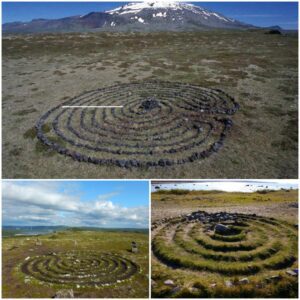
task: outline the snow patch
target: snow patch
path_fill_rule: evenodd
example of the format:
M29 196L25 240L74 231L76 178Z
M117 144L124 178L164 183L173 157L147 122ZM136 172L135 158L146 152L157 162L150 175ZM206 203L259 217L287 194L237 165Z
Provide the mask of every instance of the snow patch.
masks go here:
M162 12L158 12L160 13L153 14L154 19L156 17L164 17L164 19L167 15L167 12L162 13L164 12Z
M140 16L138 19L138 22L143 23L144 23L144 21Z
M145 9L149 9L166 8L174 10L179 10L183 9L183 4L180 3L176 1L168 0L161 0L151 1L147 0L149 1L140 2L136 2L127 4L112 10L106 11L107 13L112 14L136 14L142 10ZM189 4L184 4L187 5Z
M218 18L227 22L229 21L223 17L222 17L216 13L213 13L211 14Z

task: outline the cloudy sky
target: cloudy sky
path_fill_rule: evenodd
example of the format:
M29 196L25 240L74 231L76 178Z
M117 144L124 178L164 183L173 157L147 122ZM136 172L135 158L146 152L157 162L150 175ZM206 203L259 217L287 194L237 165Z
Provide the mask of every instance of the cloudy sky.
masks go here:
M3 181L2 188L2 197L3 225L24 225L28 226L41 225L49 226L54 225L79 226L87 226L113 228L148 228L148 182L144 181L63 181Z
M173 189L203 190L218 190L228 192L253 192L258 190L269 189L279 190L283 188L284 189L298 189L298 184L297 180L234 180L236 181L227 180L223 181L217 180L212 181L208 180L201 180L203 181L185 183L181 182L176 183L174 182L162 184L160 183L152 183L152 191L157 191L156 187L158 186L162 189L168 190Z

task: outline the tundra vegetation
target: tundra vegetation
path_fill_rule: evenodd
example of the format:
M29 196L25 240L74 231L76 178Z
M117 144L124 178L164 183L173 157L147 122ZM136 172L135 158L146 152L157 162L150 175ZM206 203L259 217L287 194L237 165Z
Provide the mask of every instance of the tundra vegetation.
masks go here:
M261 30L213 30L198 32L116 33L87 33L3 35L3 175L7 178L79 178L131 178L293 178L297 175L298 123L297 97L298 63L297 36L292 34L282 35L267 35ZM184 103L191 108L190 95L193 90L182 91L174 82L209 89L220 89L229 96L221 96L230 104L232 98L241 108L230 118L233 123L230 131L225 131L226 139L214 145L220 138L225 125L217 121L215 114L219 107L219 102L208 98L207 104L212 114L195 110L184 116L178 106ZM67 113L55 122L50 118L39 124L41 117L54 108L98 89L110 89L115 85L114 94L98 94L93 103L120 104L130 105L121 114L119 110L107 111L105 131L100 132L95 123L102 125L103 112L83 111L85 117L80 127L80 112L75 110L68 125ZM196 158L195 152L183 147L199 142L208 130L205 125L194 124L194 118L201 113L203 122L214 122L209 138L201 146ZM126 96L124 86L128 87L135 82L154 82L172 82L166 93L164 86L144 91L140 88L134 90ZM142 114L139 110L146 110L141 103L150 99L157 101L159 105ZM143 160L153 163L138 165L131 152L143 152ZM81 154L96 157L97 161L86 162L88 158L77 156L78 148ZM207 156L199 153L213 146L218 150ZM149 122L150 118L158 120L146 128L142 122ZM87 144L97 149L88 149L78 144ZM37 136L47 135L47 143ZM130 107L137 100L141 105ZM167 152L173 149L175 144L177 152ZM110 149L114 154L107 152L103 148ZM123 121L125 127L117 127ZM181 128L175 128L180 120ZM191 156L188 162L180 163ZM193 97L194 103L200 97ZM199 93L201 100L206 97ZM170 161L180 161L172 165ZM165 117L169 123L163 123ZM117 155L117 161L111 161Z
M148 235L146 231L121 230L104 230L67 229L44 235L34 236L15 235L3 238L2 249L3 256L2 263L2 271L4 275L2 281L3 298L47 298L56 297L67 292L69 296L72 295L76 298L148 298L148 274L149 270L148 247ZM137 251L132 251L132 241L137 245Z

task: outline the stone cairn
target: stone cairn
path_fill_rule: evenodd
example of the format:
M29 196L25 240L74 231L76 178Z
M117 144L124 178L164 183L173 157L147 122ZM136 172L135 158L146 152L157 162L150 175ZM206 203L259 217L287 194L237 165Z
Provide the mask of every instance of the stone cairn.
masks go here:
M69 100L47 111L36 123L37 137L44 144L61 154L72 158L76 161L102 165L115 165L123 168L142 167L164 167L189 163L206 158L221 149L233 124L231 116L238 110L239 106L232 97L220 90L204 88L195 85L172 82L148 81L116 85L87 92ZM111 105L121 107L105 108L80 108L72 106L109 106ZM70 106L73 108L63 108L63 106Z
M134 240L131 244L131 249L132 253L137 253L138 251L138 246L136 242Z
M37 238L35 244L37 246L41 246L42 244L42 243L38 237Z

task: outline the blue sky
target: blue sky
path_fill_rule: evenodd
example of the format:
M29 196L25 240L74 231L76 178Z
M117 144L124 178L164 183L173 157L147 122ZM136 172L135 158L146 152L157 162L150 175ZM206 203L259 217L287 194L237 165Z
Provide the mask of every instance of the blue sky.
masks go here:
M60 184L58 191L65 193L71 193L77 190L80 195L82 201L92 201L98 197L102 197L104 199L109 199L116 204L129 207L133 207L141 205L148 205L148 182L146 181L138 182L140 181L75 181L69 181L64 184Z
M3 200L2 209L3 225L24 225L28 226L39 225L95 226L93 227L119 228L148 228L149 188L147 181L4 181L2 185L2 192Z
M274 25L278 25L286 29L298 29L298 2L200 2L193 4L200 5L207 9L219 12L225 15L253 25L264 27ZM2 23L17 21L29 21L35 18L50 18L48 19L59 18L74 15L79 15L94 11L103 11L115 8L128 2L73 2L3 2L2 7Z

